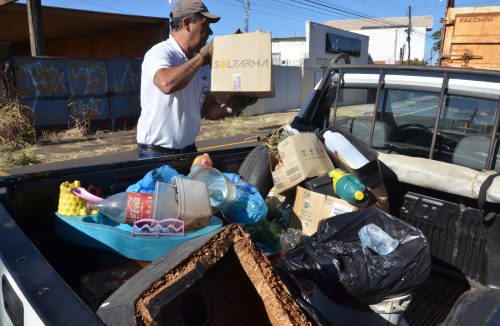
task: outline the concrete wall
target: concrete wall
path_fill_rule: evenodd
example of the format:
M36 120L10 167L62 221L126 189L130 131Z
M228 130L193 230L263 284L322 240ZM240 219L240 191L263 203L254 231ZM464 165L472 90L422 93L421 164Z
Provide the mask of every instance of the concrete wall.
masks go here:
M357 39L361 41L361 52L359 57L351 56L351 64L368 64L368 46L369 38L366 36L328 26L313 22L308 21L306 24L306 39L309 49L309 58L304 60L303 69L302 90L301 99L302 103L307 97L312 89L320 79L331 60L336 54L332 53L326 52L325 47L327 32L341 36Z
M293 41L283 41L273 41L272 46L273 59L276 57L274 54L279 54L279 62L273 62L273 64L278 65L301 66L303 59L308 57L308 46L305 40L303 41L291 40Z
M400 49L405 45L404 60L407 60L408 54L407 42L406 41L407 35L404 28L385 28L381 29L375 29L353 30L354 33L365 35L369 37L369 47L368 52L374 61L380 61L384 63L391 63L390 60L395 63L399 62ZM422 61L425 57L426 27L414 27L411 36L411 51L410 56L412 60L416 58Z
M88 119L94 123L102 123L114 126L119 119L131 119L136 121L140 113L140 103L139 99L140 85L140 75L142 59L112 59L102 60L59 58L45 58L13 56L15 80L19 102L31 108L31 117L34 127L43 127L66 126L76 118Z
M301 82L302 72L300 67L282 66L273 65L273 73L275 96L271 98L262 99L258 100L256 104L252 105L245 109L245 114L252 115L257 115L274 112L281 112L296 109L301 105Z

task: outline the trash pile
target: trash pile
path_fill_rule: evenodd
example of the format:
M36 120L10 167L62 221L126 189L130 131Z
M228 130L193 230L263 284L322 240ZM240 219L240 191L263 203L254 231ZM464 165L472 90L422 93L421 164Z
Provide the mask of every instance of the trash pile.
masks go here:
M221 172L214 167L208 153L196 157L187 177L166 165L148 172L142 179L128 187L125 192L103 199L88 192L77 181L61 185L56 231L70 241L89 246L88 237L94 238L107 249L137 260L154 260L187 240L208 234L229 224L239 224L257 246L270 260L300 306L312 320L344 323L342 309L358 309L377 313L378 318L392 324L398 324L402 313L410 301L414 289L428 279L431 264L428 242L420 231L388 213L388 198L378 164L377 152L344 131L332 128L322 133L301 133L285 125L263 141L268 149L273 188L267 193L260 193L257 187L247 182L238 174ZM358 314L361 319L353 322L366 322L368 317ZM302 286L308 282L314 286L307 290ZM337 307L334 314L330 311L333 306Z

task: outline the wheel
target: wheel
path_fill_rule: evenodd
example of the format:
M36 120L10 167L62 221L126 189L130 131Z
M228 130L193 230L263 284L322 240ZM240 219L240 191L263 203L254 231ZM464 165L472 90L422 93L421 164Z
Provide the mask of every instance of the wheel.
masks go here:
M264 199L273 185L273 184L269 160L269 153L268 148L264 145L259 145L252 150L245 158L239 168L238 174L248 182L257 188Z

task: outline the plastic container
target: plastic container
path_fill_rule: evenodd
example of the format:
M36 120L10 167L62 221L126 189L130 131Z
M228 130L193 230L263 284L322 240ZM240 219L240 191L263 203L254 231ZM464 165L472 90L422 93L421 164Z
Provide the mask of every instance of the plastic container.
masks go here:
M357 177L337 168L330 171L329 175L332 179L334 191L337 196L342 199L352 204L362 201L365 197L366 187Z
M366 165L369 161L364 155L360 153L358 149L354 146L341 134L337 132L332 132L328 130L323 135L325 140L324 142L328 150L334 155L342 162L352 169L358 169Z
M388 254L398 247L399 243L398 239L394 239L390 236L378 226L372 223L371 223L359 229L358 234L362 244L367 247L371 249L380 255L386 255Z
M157 182L153 199L153 212L152 214L154 219L160 221L170 218L177 218L183 222L186 231L196 230L204 227L208 224L212 211L210 203L209 194L206 184L198 181L175 177L174 176L172 184Z
M203 183L174 176L172 184L160 182L156 183L155 189L154 193L147 193L125 192L119 193L99 201L94 201L89 196L88 209L96 209L101 213L116 222L122 224L127 224L131 225L140 220L147 222L156 221L161 222L167 219L179 219L184 225L186 231L202 228L207 225L209 219L212 213L209 198L207 186Z
M188 179L203 182L207 185L209 193L211 206L216 208L223 209L231 207L234 203L236 199L236 186L222 173L218 170L214 168L200 167L188 175Z
M118 223L132 225L137 219L144 218L152 218L152 210L153 194L146 193L122 192L113 195L100 201L89 201L87 205L88 209L91 210L97 209L101 213L107 217Z

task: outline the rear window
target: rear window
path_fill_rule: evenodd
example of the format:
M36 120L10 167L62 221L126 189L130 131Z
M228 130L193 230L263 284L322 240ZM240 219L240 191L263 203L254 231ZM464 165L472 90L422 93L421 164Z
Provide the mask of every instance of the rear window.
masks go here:
M375 114L375 125L371 147L388 152L421 157L429 157L430 153L434 128L438 110L440 93L433 92L392 89L382 89L379 97L378 108ZM463 96L447 95L444 99L441 115L439 119L438 132L433 159L465 166L480 170L485 167L498 101ZM341 89L336 113L333 107L330 122L345 129L369 145L375 105L376 89ZM497 155L494 160L494 168L500 171L500 161L496 160Z

